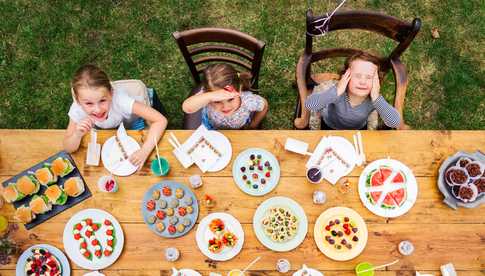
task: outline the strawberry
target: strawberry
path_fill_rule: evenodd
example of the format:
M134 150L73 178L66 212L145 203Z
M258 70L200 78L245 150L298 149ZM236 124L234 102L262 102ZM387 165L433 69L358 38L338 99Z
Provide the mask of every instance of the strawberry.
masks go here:
M327 225L325 228L326 231L330 231L331 228L330 225Z
M82 236L78 233L79 234L75 234L74 237L75 240L79 240L81 237Z
M269 171L267 173L266 171L265 177L269 178L271 175Z

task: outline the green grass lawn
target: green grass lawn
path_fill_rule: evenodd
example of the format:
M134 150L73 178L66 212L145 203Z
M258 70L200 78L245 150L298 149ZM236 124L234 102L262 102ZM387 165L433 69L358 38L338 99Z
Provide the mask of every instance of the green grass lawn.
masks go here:
M304 47L305 12L310 6L317 15L334 9L340 1L282 1L269 0L259 1L218 1L214 0L196 1L172 0L150 1L46 1L18 0L14 1L0 1L0 97L0 128L65 128L68 121L67 112L71 103L69 83L74 71L82 64L95 63L107 71L112 79L140 79L157 90L169 113L170 128L180 128L182 121L181 103L193 84L188 70L171 35L175 31L205 26L228 27L246 32L266 42L266 47L260 79L261 94L270 101L270 111L264 123L264 129L285 129L292 128L296 92L293 87L296 62ZM402 58L409 72L409 83L406 100L405 119L415 129L485 129L485 50L485 2L481 0L416 0L412 1L362 0L348 0L342 9L366 9L378 11L410 21L417 16L424 22L421 31ZM387 54L395 44L382 37L365 32L345 31L319 38L316 45L328 47L339 45L370 49ZM382 93L390 97L393 88L390 75ZM439 28L440 39L433 39L430 32L433 27ZM330 68L336 68L336 64L329 64Z

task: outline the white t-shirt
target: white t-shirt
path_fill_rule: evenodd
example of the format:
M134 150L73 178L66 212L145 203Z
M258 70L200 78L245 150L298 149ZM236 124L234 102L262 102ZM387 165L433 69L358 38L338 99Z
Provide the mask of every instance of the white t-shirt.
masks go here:
M108 112L108 116L106 120L101 122L95 122L95 126L102 129L111 129L116 128L123 122L126 129L131 128L131 123L139 117L133 114L132 111L133 105L135 100L144 101L141 99L137 99L127 94L125 90L115 88L113 92L112 102L110 108ZM68 115L74 122L78 123L89 115L85 112L82 108L75 100L71 106Z

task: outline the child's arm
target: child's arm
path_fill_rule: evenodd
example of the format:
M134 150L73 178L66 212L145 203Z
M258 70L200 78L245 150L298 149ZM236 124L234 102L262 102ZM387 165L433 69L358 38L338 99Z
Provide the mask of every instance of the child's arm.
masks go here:
M155 141L157 144L165 129L168 122L166 118L156 110L144 104L135 101L133 104L132 113L142 118L149 124L149 128L147 137L145 141L140 150L137 151L130 155L129 160L132 164L136 166L143 165L155 146Z
M252 129L256 129L259 125L266 115L268 111L268 103L266 99L262 98L263 102L264 102L264 106L262 110L255 113L253 118L251 122L248 127L248 128Z
M350 79L350 70L347 70L342 76L337 85L333 85L328 89L322 92L318 91L313 93L309 96L307 98L305 102L305 107L309 110L314 112L318 112L322 110L327 104L333 103L337 101L338 97L344 93L347 87L348 83Z
M374 107L377 111L384 122L389 127L397 129L400 125L401 121L399 113L395 108L388 103L380 93L380 85L378 75L376 72L374 75L373 84L370 95L371 95L372 103Z
M183 102L182 108L185 113L191 114L196 112L207 105L211 102L218 101L228 100L240 95L239 93L230 92L222 89L211 92L199 93L188 98Z
M87 117L78 123L74 122L71 118L69 121L68 127L67 127L63 142L63 146L65 150L70 153L75 152L79 147L81 141L84 135L90 131L94 123L92 119Z

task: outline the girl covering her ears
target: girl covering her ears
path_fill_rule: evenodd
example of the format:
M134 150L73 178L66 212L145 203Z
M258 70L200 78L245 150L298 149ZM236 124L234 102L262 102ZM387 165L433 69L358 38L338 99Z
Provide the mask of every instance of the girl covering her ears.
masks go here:
M202 123L209 129L235 129L248 128L253 129L257 128L265 116L268 110L268 102L262 97L249 92L251 78L251 74L247 72L243 73L238 73L231 65L225 64L215 64L207 67L204 71L203 91L186 99L183 103L182 108L185 113L194 113L202 108Z
M306 99L305 106L308 110L321 113L325 129L365 129L369 114L375 109L386 125L392 128L398 128L401 122L400 116L397 110L386 101L380 93L380 86L378 73L379 67L379 61L375 56L362 52L349 57L346 61L344 70L338 83L323 91L315 91Z
M79 147L82 137L94 127L102 129L111 129L116 128L123 122L125 126L129 129L134 122L140 118L144 119L149 125L148 136L140 149L129 156L129 161L136 166L143 165L151 152L155 146L154 140L158 142L167 125L167 119L160 113L151 107L137 101L128 95L127 92L121 89L113 89L106 73L95 65L85 65L77 70L71 83L73 96L73 102L68 113L70 119L63 142L64 148L67 152L75 152Z

